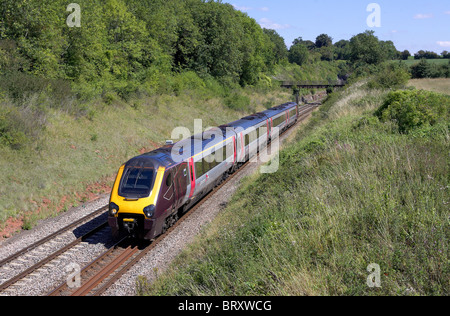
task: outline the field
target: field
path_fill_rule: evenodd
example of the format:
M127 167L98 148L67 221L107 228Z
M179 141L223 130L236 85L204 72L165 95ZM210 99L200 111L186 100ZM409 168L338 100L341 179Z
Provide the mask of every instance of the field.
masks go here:
M418 89L428 90L445 94L450 95L450 79L448 78L440 78L438 79L414 79L410 80L408 86L412 86Z
M143 277L137 284L141 295L349 295L449 295L448 237L449 167L448 97L443 106L445 113L440 123L412 129L409 133L400 133L396 121L380 121L373 114L385 101L388 91L365 89L362 81L343 91L335 93L282 153L280 171L272 175L256 175L248 179L223 212L154 284L148 284ZM379 265L381 287L370 288L367 284L368 267L373 264Z
M448 64L449 60L450 59L427 59L427 62L433 64L439 65L443 65ZM416 60L413 58L411 58L407 60L400 61L408 66L411 66L419 63L420 61L421 60Z

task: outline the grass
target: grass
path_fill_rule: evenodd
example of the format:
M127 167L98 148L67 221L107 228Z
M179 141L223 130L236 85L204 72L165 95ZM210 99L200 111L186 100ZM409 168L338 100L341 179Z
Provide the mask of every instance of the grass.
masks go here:
M359 83L344 91L336 93L325 103L310 122L298 133L295 141L281 152L281 166L277 174L253 176L246 181L228 206L188 249L179 256L168 271L150 285L142 277L138 283L139 292L143 295L395 295L449 295L448 241L449 167L448 163L449 147L448 116L436 125L401 135L395 122L381 123L372 113L382 104L387 92L362 90L364 83ZM381 288L369 288L366 283L368 275L367 268L373 262L381 267Z
M113 177L120 165L142 151L149 151L164 143L166 139L171 139L171 133L174 127L181 126L187 127L193 132L194 119L203 118L203 127L215 126L232 121L246 114L258 110L264 110L269 101L274 106L282 103L291 98L290 91L273 89L269 97L255 89L247 88L233 93L240 93L251 101L237 111L226 106L223 97L215 97L210 94L197 93L193 90L180 91L177 95L164 94L131 99L126 102L114 96L95 100L79 107L86 109L84 115L77 115L60 109L46 108L43 114L45 118L38 134L32 137L19 147L10 146L0 143L0 231L9 217L24 219L23 228L30 228L40 219L55 215L60 211L82 203L88 198L83 192L99 183L108 190L108 186L112 186ZM22 122L32 121L36 113L14 105L5 97L0 98L1 108L13 108L22 114L16 123L18 131L22 129ZM32 99L29 108L38 108L39 104Z
M440 78L438 79L413 79L409 81L409 86L416 87L414 88L420 89L427 90L444 94L450 95L450 78Z
M450 59L426 59L428 63L439 65L443 65L448 64L449 60ZM408 66L411 66L419 63L420 61L413 58L411 58L407 60L400 61ZM394 61L397 62L399 61Z

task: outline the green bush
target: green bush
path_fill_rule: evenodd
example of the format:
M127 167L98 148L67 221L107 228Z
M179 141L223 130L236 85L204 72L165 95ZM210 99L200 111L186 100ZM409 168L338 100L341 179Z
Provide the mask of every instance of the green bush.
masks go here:
M48 98L52 100L48 105L55 108L61 108L65 104L67 100L73 96L70 83L68 81L60 79L48 79L20 72L13 72L0 77L0 90L5 91L8 97L18 104L24 103L24 100L35 94L41 94L45 93Z
M403 133L407 133L417 127L433 125L441 120L449 120L450 97L442 94L420 90L409 90L407 91L394 91L389 93L384 103L375 113L382 121L386 121L395 120L398 125L399 132Z
M238 94L239 93L234 92L229 96L224 99L225 105L230 109L239 111L244 112L248 110L250 106L250 98L246 96Z
M29 141L29 139L24 132L20 130L20 125L13 119L18 116L18 110L14 108L5 108L1 107L0 110L0 144L4 145L9 146L14 149L20 149L25 144Z
M288 59L289 57L289 62L294 63L300 66L304 64L307 61L309 57L309 52L306 46L302 45L295 45L290 48Z
M380 71L375 75L373 79L368 82L369 89L370 88L386 89L395 88L405 87L411 77L411 76L406 66L400 63L388 63L382 67Z
M46 126L47 122L47 113L45 109L45 105L41 106L45 100L39 95L36 94L31 97L24 100L22 105L20 106L15 105L12 101L6 98L0 101L0 145L5 145L17 150L21 149L32 141L38 140L41 132Z
M450 60L448 64L441 64L431 63L425 59L421 59L419 63L415 64L410 67L410 71L413 78L417 79L428 78L441 78L450 77Z

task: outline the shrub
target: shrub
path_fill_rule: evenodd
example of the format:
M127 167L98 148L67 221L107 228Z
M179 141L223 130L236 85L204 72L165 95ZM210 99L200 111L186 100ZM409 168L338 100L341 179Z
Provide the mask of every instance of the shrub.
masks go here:
M427 78L441 78L450 77L450 63L441 65L433 63L428 62L426 59L422 59L419 63L411 66L410 70L412 77L416 79Z
M5 145L11 147L12 149L19 150L32 141L38 139L41 131L45 128L47 121L47 116L45 111L38 107L41 103L39 95L35 95L24 101L23 105L19 107L15 105L8 99L2 100L0 104L0 145Z
M436 123L441 120L448 120L449 116L450 101L450 97L445 95L421 90L409 90L407 91L394 91L389 93L384 103L375 113L382 121L396 120L400 133L407 133L417 127L437 124Z
M28 98L35 94L46 94L47 97L52 100L48 105L55 108L59 108L63 107L67 100L71 98L73 95L70 84L68 81L60 79L47 79L20 72L16 72L12 73L9 73L4 76L0 77L0 90L5 91L8 97L18 104L22 103Z
M290 48L288 59L289 58L289 63L294 63L300 66L302 65L308 60L309 56L309 52L305 45L295 45Z
M379 88L384 89L397 88L404 87L408 82L411 77L410 73L408 71L407 67L400 63L389 63L382 67L381 69L368 84L369 88Z
M14 149L20 149L23 145L29 141L28 137L25 134L20 128L16 122L15 118L17 118L19 113L17 109L12 107L10 108L4 107L0 107L0 144L9 146Z
M250 106L250 98L246 96L238 94L239 93L232 93L232 94L224 99L225 105L230 109L239 111L244 112L248 110Z

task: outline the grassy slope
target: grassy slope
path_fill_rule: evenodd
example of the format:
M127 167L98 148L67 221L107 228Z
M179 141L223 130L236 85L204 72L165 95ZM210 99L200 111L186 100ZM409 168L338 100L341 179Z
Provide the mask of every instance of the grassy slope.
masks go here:
M10 216L22 218L25 213L25 227L31 227L37 219L54 215L57 210L63 210L82 202L88 197L81 194L87 186L99 181L108 187L112 184L114 174L122 163L133 156L138 155L140 150L150 150L170 139L172 128L179 126L188 127L192 133L194 119L202 118L204 128L229 122L241 117L245 113L232 110L223 104L225 99L203 95L194 91L188 91L176 96L167 95L148 97L123 103L117 100L107 107L103 102L87 105L90 110L88 115L77 118L60 110L48 110L46 114L46 126L36 143L18 150L14 150L7 146L0 146L0 232L5 220ZM269 95L249 89L238 91L252 101L246 112L261 110L268 105L272 106L285 102L291 98L291 92L286 90L272 90Z
M448 239L449 235L448 216L449 191L448 180L449 133L447 123L409 135L400 135L393 123L381 123L370 114L380 106L386 93L381 91L362 91L359 83L341 93L335 94L321 109L308 126L299 132L295 141L281 153L282 164L279 172L273 175L256 175L245 183L227 208L193 245L178 258L169 271L163 274L152 286L140 279L139 288L143 295L401 295L449 295ZM367 268L372 262L381 266L381 288L370 289L366 284L368 275Z

